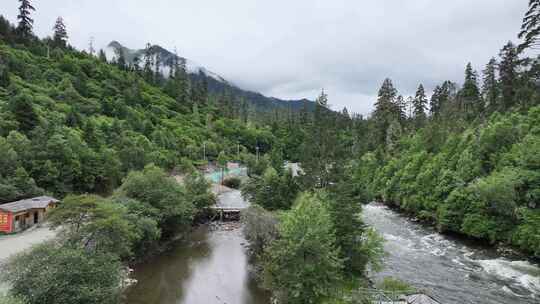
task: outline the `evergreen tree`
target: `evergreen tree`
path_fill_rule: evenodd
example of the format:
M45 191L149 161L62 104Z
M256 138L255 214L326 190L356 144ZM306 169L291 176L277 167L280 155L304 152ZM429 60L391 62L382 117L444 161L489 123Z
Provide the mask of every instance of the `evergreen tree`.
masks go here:
M154 58L152 49L150 43L147 43L147 44L144 51L144 60L143 75L146 81L152 83L154 82L154 75L152 67L153 67L154 63Z
M474 119L478 114L483 112L484 108L482 99L480 97L480 91L478 87L477 74L473 69L471 63L468 63L466 67L465 74L465 79L463 87L459 94L460 96L461 108L464 113L465 117L469 120Z
M298 304L313 303L320 303L331 294L332 290L340 280L340 274L343 267L343 262L339 257L339 251L333 225L332 218L328 209L327 204L313 194L304 194L297 201L291 211L283 214L279 228L280 237L270 245L264 266L266 285L274 290L279 291L276 295L282 303Z
M441 110L441 102L443 91L442 87L440 86L436 86L431 97L430 102L430 116L435 119L439 117Z
M31 4L30 0L19 0L20 4L19 9L19 14L17 18L19 22L17 29L19 34L23 39L27 39L32 36L33 24L34 20L30 17L31 11L35 11L35 9Z
M529 8L524 17L521 29L521 31L518 36L519 38L524 40L522 44L520 44L519 49L520 52L527 48L537 48L540 46L538 41L538 37L540 33L540 0L529 0Z
M398 118L395 114L395 102L397 91L394 87L391 80L387 78L384 81L378 93L378 98L375 104L375 109L373 115L375 121L376 135L376 142L379 144L384 144L386 141L386 132L392 122Z
M401 95L399 95L396 99L395 103L395 107L397 112L398 121L402 124L404 124L406 122L407 118L406 109L407 111L407 104L403 96Z
M402 128L400 124L399 124L397 120L393 120L395 121L392 121L386 133L386 149L388 153L393 154L396 150L397 152L397 145L402 135Z
M414 97L412 96L408 96L406 100L406 112L407 118L411 118L413 117L414 103Z
M100 61L105 63L107 62L107 58L105 52L104 53L103 49L100 49L98 56L98 57Z
M309 187L323 188L327 186L337 179L342 171L343 165L344 142L339 140L335 115L337 115L328 109L328 97L326 93L322 91L316 102L312 123L308 124L306 139L302 146L301 158L302 168L305 172L304 179L304 184Z
M495 58L492 58L486 66L483 72L483 80L482 93L484 100L485 106L488 112L493 112L500 108L498 104L500 91L496 73L497 73L497 62Z
M154 82L159 85L161 84L161 80L163 79L163 75L161 73L162 59L160 54L158 50L153 54L154 58Z
M0 58L0 87L2 87L6 88L10 85L9 69L7 64L4 64L2 58Z
M177 92L176 98L178 103L183 105L188 103L190 100L190 94L189 96L190 87L189 82L186 65L186 59L182 58L177 55L175 55L174 77L175 85Z
M134 71L138 74L140 74L140 60L141 60L139 56L137 54L133 59L133 67Z
M116 58L116 64L120 70L127 70L127 66L125 57L124 52L121 47L118 47L114 49Z
M66 47L68 36L65 24L62 17L58 17L53 28L54 32L53 37L53 42L56 47L60 47L62 48Z
M32 97L27 92L23 92L18 95L12 98L9 104L9 109L13 114L17 121L19 125L19 129L24 132L27 133L33 129L39 123L39 118L32 103Z
M414 100L413 120L416 128L421 128L424 124L426 120L426 115L427 105L428 101L425 92L425 90L422 84L420 84L416 92Z
M500 53L501 61L499 65L500 85L502 100L501 106L502 106L501 110L507 110L516 104L516 95L518 75L518 70L519 62L518 53L516 48L512 42L508 42L503 48Z

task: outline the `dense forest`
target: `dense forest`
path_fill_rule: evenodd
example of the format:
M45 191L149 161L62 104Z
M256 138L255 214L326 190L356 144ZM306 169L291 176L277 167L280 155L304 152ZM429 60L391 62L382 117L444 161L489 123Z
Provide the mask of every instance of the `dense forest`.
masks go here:
M377 199L394 206L426 222L435 224L440 231L454 232L495 243L512 245L532 255L540 256L540 173L540 128L540 93L538 84L540 65L538 58L525 57L528 44L517 46L510 42L501 49L498 58L492 58L483 70L481 84L479 76L470 63L466 67L462 86L447 80L435 88L428 105L428 99L421 84L414 97L405 98L399 96L390 79L385 80L379 92L376 108L368 123L371 142L370 151L360 156L356 165L354 178L357 184L366 187L366 203ZM538 18L537 4L532 3L526 19Z
M224 113L224 104L233 102L216 96L200 96L196 99L186 99L189 84L181 67L160 86L149 83L139 74L105 62L90 54L59 45L54 39L41 41L31 35L22 43L14 28L6 20L0 19L0 108L0 147L2 155L0 175L0 202L7 202L45 191L61 196L70 193L110 193L130 170L142 169L146 164L153 163L168 170L215 159L221 150L235 158L238 150L255 153L257 146L262 154L267 151L274 140L269 128L227 117Z
M49 192L64 201L50 216L50 222L63 237L24 253L3 268L3 278L11 283L15 303L118 303L122 289L116 285L126 277L124 265L139 261L156 252L164 242L190 232L191 225L216 201L209 184L195 168L212 162L222 169L228 160L241 161L248 169L249 179L242 184L242 195L254 204L241 215L257 278L282 303L349 303L344 296L355 286L368 286L367 271L380 269L383 255L382 238L359 219L363 204L379 200L440 229L497 244L510 245L531 256L540 257L540 96L539 85L540 63L537 57L529 57L537 43L540 1L532 0L519 37L525 41L519 46L509 41L479 75L470 63L466 65L462 85L447 80L434 88L431 97L421 83L414 97L401 96L390 79L383 80L372 115L364 116L330 109L328 96L323 90L313 105L300 108L272 107L251 111L244 98L225 92L211 92L206 78L189 77L181 57L172 56L169 75L163 75L149 46L136 65L120 52L109 62L102 51L79 51L69 45L67 27L58 17L51 37L40 39L32 33L32 3L22 0L16 27L0 16L0 203ZM285 161L301 163L298 173L284 166ZM170 173L185 173L186 179L179 184ZM49 271L35 271L37 265L49 265Z

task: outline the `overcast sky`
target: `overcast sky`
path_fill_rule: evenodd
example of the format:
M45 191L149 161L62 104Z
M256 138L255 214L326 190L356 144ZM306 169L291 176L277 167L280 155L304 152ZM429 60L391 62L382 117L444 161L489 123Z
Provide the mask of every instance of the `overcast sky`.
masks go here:
M90 37L95 37L95 47L104 47L112 40L117 40L129 48L143 48L148 41L172 50L176 47L181 55L197 62L241 87L279 98L315 98L323 87L327 92L334 109L340 109L346 106L352 111L365 114L371 112L378 89L384 78L390 77L402 95L412 95L420 82L429 90L446 79L461 82L465 65L469 61L480 71L491 56L497 55L501 47L509 40L515 41L528 0L327 0L233 0L229 1L217 0L34 0L35 32L41 37L49 35L57 15L64 17L70 36L70 43L80 49L87 48ZM16 22L18 0L1 0L0 13Z

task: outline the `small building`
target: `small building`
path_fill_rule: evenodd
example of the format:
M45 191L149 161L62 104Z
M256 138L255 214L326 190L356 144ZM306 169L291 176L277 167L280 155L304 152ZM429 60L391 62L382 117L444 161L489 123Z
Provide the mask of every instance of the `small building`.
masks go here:
M54 208L59 201L54 198L46 196L41 196L33 198L26 199L0 205L0 232L8 233L12 233L21 231L42 222L45 218L47 212L52 208Z

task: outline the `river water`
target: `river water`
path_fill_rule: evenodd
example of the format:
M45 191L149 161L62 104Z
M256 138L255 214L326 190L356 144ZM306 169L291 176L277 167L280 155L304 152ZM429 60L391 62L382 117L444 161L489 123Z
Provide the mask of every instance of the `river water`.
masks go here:
M445 304L506 304L523 303L540 304L540 267L528 261L507 258L503 257L494 250L455 238L444 236L431 229L412 222L394 211L380 204L371 204L364 207L363 212L364 221L376 229L386 239L385 248L389 255L385 259L385 267L383 271L373 275L375 279L380 280L384 277L391 276L405 281L435 297Z
M245 241L239 228L232 229L205 225L196 229L187 240L180 241L167 252L136 268L132 277L139 282L127 290L125 303L132 304L257 304L266 304L270 303L268 294L257 287L256 283L249 273L247 257L244 249Z
M371 204L363 207L363 220L380 232L386 240L385 249L388 253L383 271L370 276L376 280L381 280L385 277L394 277L408 282L438 299L444 304L540 304L540 267L528 261L503 257L493 249L460 239L442 235L430 228L414 223L398 213L380 204ZM198 228L185 240L178 241L165 253L135 268L133 276L138 282L126 291L124 304L270 304L269 294L260 289L250 274L245 247L246 242L239 227L231 229L230 224L223 226L205 225ZM227 205L244 203L237 190L219 195L220 204Z

